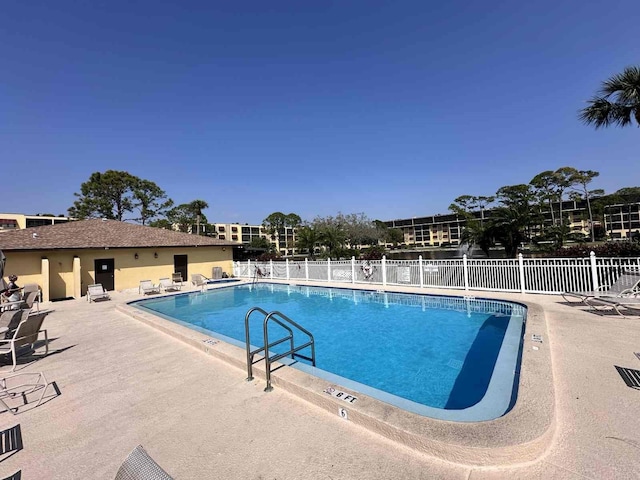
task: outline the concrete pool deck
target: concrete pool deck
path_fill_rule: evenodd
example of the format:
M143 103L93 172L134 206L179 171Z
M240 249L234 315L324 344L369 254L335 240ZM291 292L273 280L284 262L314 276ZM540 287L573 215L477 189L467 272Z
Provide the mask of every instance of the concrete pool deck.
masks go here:
M505 294L467 292L476 296L539 304L543 309L548 331L541 344L550 348L555 401L553 430L541 455L522 464L492 467L459 465L408 448L303 400L276 386L273 392L263 393L264 378L259 372L253 382L245 382L246 372L130 318L115 307L140 297L136 294L113 292L111 301L88 304L85 299L49 304L52 311L43 323L51 338L50 355L30 363L23 360L18 368L25 372L43 371L60 389L61 395L16 416L0 412L0 430L20 424L25 448L0 462L0 479L21 469L25 478L113 478L123 459L139 443L176 479L215 478L251 479L472 478L639 478L637 458L640 454L640 418L637 414L640 392L626 386L613 365L640 369L640 363L632 352L640 350L640 318L593 314L580 307L566 305L560 296ZM396 291L462 295L461 291L392 289Z

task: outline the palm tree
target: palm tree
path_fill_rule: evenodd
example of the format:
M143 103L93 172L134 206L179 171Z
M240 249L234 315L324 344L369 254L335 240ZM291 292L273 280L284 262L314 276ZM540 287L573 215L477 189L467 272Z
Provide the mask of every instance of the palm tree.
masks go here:
M336 250L344 246L346 239L346 234L342 228L338 225L326 225L319 230L319 237L320 243L327 248L328 255L331 256L336 253Z
M529 227L531 219L530 213L528 209L504 207L498 207L493 210L489 225L484 233L485 238L498 240L504 249L507 256L512 258L516 257L520 246L527 238L526 232Z
M302 251L306 250L312 260L315 259L315 253L314 248L316 244L319 240L319 236L317 230L313 228L308 226L304 226L299 229L297 233L297 240L296 247Z
M640 66L625 67L623 72L615 75L604 82L597 95L588 102L589 106L580 111L579 118L586 124L592 124L596 128L614 125L624 127L632 124L634 119L636 124L640 126Z
M461 245L478 246L485 254L489 259L490 255L490 249L494 246L495 242L493 236L493 232L491 227L491 223L487 224L476 219L468 219L460 237Z
M189 206L195 215L196 216L197 232L198 236L200 233L200 224L203 217L202 210L208 208L209 206L207 202L203 200L195 200L191 202L190 201Z

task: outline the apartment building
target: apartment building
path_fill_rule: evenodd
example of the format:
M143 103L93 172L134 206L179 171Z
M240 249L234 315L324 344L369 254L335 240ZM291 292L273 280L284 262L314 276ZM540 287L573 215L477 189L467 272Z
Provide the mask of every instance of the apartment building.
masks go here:
M70 222L71 218L62 216L38 215L12 214L13 213L0 213L0 232L7 231L21 230L26 228L50 225L55 225Z
M296 240L295 233L295 229L289 227L285 227L278 237L277 243L275 236L270 235L265 227L261 225L238 224L236 223L213 223L218 239L225 240L244 245L250 245L254 239L263 238L270 242L274 247L278 244L281 255L293 255L298 251L295 247Z
M459 245L462 232L466 223L464 219L455 214L436 215L393 220L384 223L390 228L396 228L402 230L404 237L403 244L408 245L414 245L418 247L440 247L455 246ZM602 222L594 220L594 226L602 226L610 240L625 240L633 238L640 234L640 202L631 202L606 206ZM563 216L568 224L571 232L579 232L585 235L590 235L590 226L586 201L564 201L562 205ZM552 225L552 215L548 209L541 212L544 225ZM481 215L489 219L493 210L489 209L483 212L473 212L474 216L480 220ZM541 226L533 224L531 232L534 236L539 233ZM556 217L560 206L557 202L553 206Z

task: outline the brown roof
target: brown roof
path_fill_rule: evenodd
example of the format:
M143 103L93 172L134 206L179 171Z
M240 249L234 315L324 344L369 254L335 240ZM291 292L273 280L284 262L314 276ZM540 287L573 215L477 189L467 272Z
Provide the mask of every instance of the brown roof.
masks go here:
M232 246L236 243L221 240L208 237L144 226L114 220L90 219L59 224L28 228L23 230L0 232L0 250L31 250L115 248L168 247L217 246Z

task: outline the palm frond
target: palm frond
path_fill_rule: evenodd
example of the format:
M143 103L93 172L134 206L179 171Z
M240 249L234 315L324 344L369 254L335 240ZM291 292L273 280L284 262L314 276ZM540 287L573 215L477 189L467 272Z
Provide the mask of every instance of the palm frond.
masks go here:
M615 75L603 82L598 95L594 97L588 102L588 106L579 111L579 119L586 124L594 125L596 129L613 125L624 127L636 122L640 127L640 67L636 66L625 67L623 72Z
M617 125L623 127L631 124L631 117L635 109L632 107L611 102L605 98L601 97L595 97L589 101L589 105L579 112L579 117L582 122L586 124L592 124L597 129L601 127L607 127L611 125Z
M600 90L601 95L607 98L617 94L617 103L638 103L640 100L640 67L626 67L623 72L615 75L604 82Z

